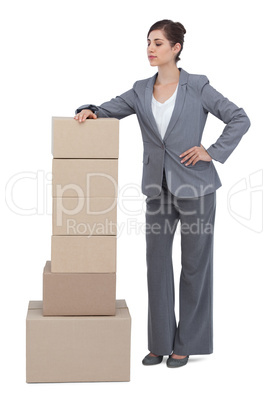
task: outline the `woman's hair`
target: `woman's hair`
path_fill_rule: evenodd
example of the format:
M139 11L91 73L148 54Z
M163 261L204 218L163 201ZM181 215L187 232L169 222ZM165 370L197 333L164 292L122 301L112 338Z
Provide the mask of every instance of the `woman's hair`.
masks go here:
M184 38L185 33L186 35L186 30L182 24L178 22L174 22L170 20L166 19L159 21L154 24L151 26L147 35L147 39L151 31L157 30L161 30L164 32L165 36L170 43L171 47L173 47L176 43L180 43L181 47L181 49L177 54L175 60L176 64L180 59L180 54L183 48Z

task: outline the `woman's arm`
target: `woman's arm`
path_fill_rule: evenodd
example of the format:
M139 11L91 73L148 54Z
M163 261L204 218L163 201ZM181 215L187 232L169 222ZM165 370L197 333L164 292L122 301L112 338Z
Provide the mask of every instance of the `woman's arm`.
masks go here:
M202 76L201 96L201 100L204 110L211 113L215 116L223 121L226 125L222 133L215 143L210 146L206 151L212 158L222 163L224 163L239 143L242 137L248 130L250 126L250 121L244 110L240 108L217 91L210 85L207 77Z
M134 88L136 84L134 84L132 89L126 92L121 95L111 99L111 100L103 103L99 106L94 105L90 104L81 106L75 111L76 115L74 118L80 121L83 121L87 118L95 118L99 117L106 118L113 118L121 119L125 117L135 113L135 102L136 96Z

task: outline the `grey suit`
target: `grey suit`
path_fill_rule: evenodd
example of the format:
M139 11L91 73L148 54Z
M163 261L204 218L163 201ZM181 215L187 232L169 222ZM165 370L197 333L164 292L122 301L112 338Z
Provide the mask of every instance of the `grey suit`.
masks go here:
M168 187L174 196L188 198L211 193L220 187L221 183L213 162L197 161L196 166L181 164L179 155L193 146L200 146L208 111L223 121L226 125L221 135L216 142L206 150L212 158L222 163L228 158L250 126L250 122L245 112L214 89L210 84L206 76L190 74L180 68L180 74L179 85L174 110L168 127L163 140L158 130L151 108L153 89L157 74L150 78L135 82L132 89L113 99L98 106L96 113L99 117L114 117L120 119L132 114L136 113L140 126L144 145L143 166L142 193L148 196L155 196L160 193L163 174L163 170L166 170ZM76 113L86 108L90 108L95 105L84 105L77 109Z
M250 126L250 122L245 112L214 89L210 84L206 76L189 74L185 70L180 69L179 85L174 110L164 138L159 133L151 108L153 89L157 74L150 78L135 82L132 89L113 99L98 106L92 105L84 105L77 109L76 114L83 109L91 109L100 117L114 117L120 119L132 114L136 113L140 126L144 145L143 164L142 191L146 196L146 250L148 293L148 350L159 355L167 355L173 352L180 355L208 354L213 352L213 239L216 204L216 190L220 187L221 183L213 162L198 161L195 166L181 164L179 155L193 146L200 146L204 127L209 112L221 119L226 125L220 137L206 150L212 158L222 163L228 158ZM172 245L178 222L180 222L181 248L181 268L179 302L180 320L177 326L174 309L175 297L172 258Z

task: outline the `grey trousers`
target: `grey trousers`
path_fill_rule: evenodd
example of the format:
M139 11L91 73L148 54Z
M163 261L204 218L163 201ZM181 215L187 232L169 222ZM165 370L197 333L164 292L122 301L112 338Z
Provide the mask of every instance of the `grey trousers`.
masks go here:
M148 351L158 355L169 355L173 353L180 355L209 354L213 352L213 239L216 204L216 192L195 198L177 198L168 191L164 173L161 193L158 197L146 197L146 250L148 293ZM174 236L179 221L180 223L181 255L181 270L179 288L179 320L177 325L174 308L175 302L174 279L172 257L172 248Z

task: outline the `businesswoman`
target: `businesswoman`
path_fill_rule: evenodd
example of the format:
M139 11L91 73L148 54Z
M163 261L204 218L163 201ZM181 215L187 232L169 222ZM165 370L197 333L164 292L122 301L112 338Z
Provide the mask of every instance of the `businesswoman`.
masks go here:
M213 352L213 238L216 202L216 190L222 185L212 160L224 163L249 128L250 122L245 112L212 87L205 75L190 74L176 65L182 50L186 31L182 24L167 19L155 23L150 29L147 36L147 53L150 65L158 67L158 73L147 79L136 81L130 90L98 106L90 104L82 106L76 110L75 119L82 124L87 118L112 117L120 119L135 113L140 125L144 148L143 163L142 191L146 196L146 251L148 290L148 346L149 352L141 362L145 365L161 364L164 355L169 356L166 363L168 367L180 367L186 364L190 355L199 354L209 354ZM180 225L181 251L181 271L179 289L179 320L177 325L174 309L175 297L172 258L172 244L178 222ZM206 149L201 145L202 135L209 111L225 123L225 128L215 143Z

